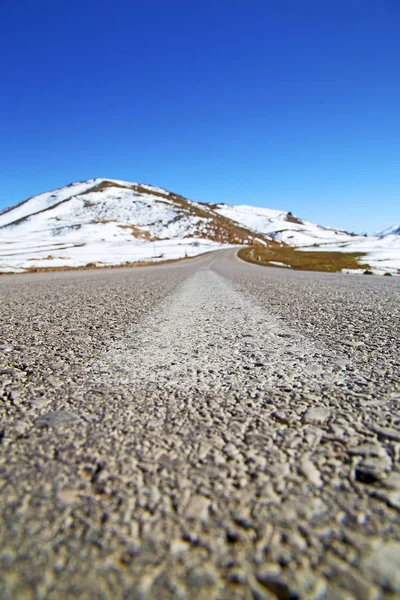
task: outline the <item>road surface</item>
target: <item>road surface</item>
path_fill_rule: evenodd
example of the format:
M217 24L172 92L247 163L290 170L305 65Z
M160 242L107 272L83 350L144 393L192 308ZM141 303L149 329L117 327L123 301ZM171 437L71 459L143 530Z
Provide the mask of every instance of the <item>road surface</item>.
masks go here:
M399 357L400 279L296 272L246 265L229 250L162 267L4 276L0 278L1 507L0 512L0 599L256 599L371 599L400 597L400 392Z

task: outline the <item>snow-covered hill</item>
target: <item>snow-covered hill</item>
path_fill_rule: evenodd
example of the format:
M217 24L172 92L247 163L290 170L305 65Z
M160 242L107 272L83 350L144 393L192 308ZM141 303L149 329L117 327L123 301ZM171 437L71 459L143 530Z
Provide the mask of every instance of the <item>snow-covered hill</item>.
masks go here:
M304 249L321 250L338 250L344 252L366 252L365 263L369 263L377 273L389 272L396 273L400 268L400 227L396 226L369 237L359 236L302 220L288 212L245 205L237 206L197 203L158 187L109 179L94 179L83 182L73 183L65 187L33 197L0 213L0 272L22 272L28 269L71 267L95 264L99 266L127 264L150 260L155 261L191 256L214 249L235 245L284 243Z
M28 269L79 266L95 263L100 266L121 264L149 260L163 260L195 255L210 250L237 244L267 244L267 236L259 235L215 212L210 206L194 202L160 188L147 185L107 179L93 179L88 181L75 183L51 192L38 195L0 213L0 272L20 272Z
M400 236L400 224L398 224L391 227L381 231L376 234L377 237L382 238L392 235L396 235Z
M346 232L304 221L286 212L272 209L249 206L250 205L230 206L222 204L216 206L216 211L220 214L240 223L252 230L264 234L270 235L274 239L293 246L309 246L315 244L336 243L340 241L348 241L353 235Z
M248 206L229 206L221 204L216 206L217 212L244 225L260 234L269 235L276 241L280 241L303 250L352 252L365 253L365 258L361 259L360 263L369 264L373 272L377 274L389 273L398 275L400 271L400 225L389 228L373 236L357 235L328 227L324 227L298 218L289 213L271 209ZM366 269L360 269L361 274Z

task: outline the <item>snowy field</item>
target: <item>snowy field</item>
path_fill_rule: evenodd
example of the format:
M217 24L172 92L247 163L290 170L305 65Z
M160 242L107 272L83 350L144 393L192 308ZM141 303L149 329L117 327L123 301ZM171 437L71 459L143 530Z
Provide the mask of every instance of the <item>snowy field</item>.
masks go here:
M298 250L328 251L355 252L363 252L367 255L359 260L359 264L368 264L374 274L381 275L388 273L395 275L399 274L400 270L400 235L389 235L382 238L375 236L367 236L369 237L357 236L351 241L340 244L328 244L317 247L303 247ZM364 273L363 268L359 272Z
M151 242L134 238L127 229L118 228L114 223L109 223L100 226L83 226L79 230L63 236L61 241L41 238L36 240L20 238L16 239L0 240L0 272L23 272L29 268L79 267L94 263L99 267L123 264L129 262L147 261L156 262L194 256L213 250L229 247L209 240L193 238L159 240Z

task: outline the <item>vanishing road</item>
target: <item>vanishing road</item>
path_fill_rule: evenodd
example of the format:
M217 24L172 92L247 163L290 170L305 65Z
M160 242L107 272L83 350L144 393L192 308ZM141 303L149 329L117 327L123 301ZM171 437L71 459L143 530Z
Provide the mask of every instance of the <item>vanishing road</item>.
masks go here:
M0 494L0 600L83 599L254 599L358 600L400 598L400 380L399 368L400 278L320 274L259 267L238 261L232 249L169 265L149 268L82 271L0 277L0 395L1 399Z

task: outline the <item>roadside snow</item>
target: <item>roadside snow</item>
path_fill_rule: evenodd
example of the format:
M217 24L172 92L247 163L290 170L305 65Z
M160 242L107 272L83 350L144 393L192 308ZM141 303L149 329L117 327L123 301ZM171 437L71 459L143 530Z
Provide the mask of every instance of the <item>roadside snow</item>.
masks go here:
M269 264L280 267L291 268L291 265L286 264L281 262L275 261L269 261Z
M89 263L95 263L99 266L107 266L123 264L129 262L151 261L151 262L195 256L209 251L229 247L212 241L199 238L191 238L168 240L159 240L151 242L134 238L128 233L123 233L116 236L113 232L113 224L102 225L102 239L94 231L87 227L81 233L81 237L74 240L72 232L68 238L63 238L63 243L41 244L38 239L37 245L20 240L10 241L6 244L0 244L0 272L20 272L30 268L67 267L85 266Z
M298 250L311 251L329 251L352 252L366 253L366 256L359 259L359 264L369 264L372 271L376 274L383 274L387 272L396 275L400 269L400 235L388 235L383 238L372 236L365 237L361 236L354 237L350 242L338 244L328 244L318 247L306 247L298 248Z
M346 274L350 274L361 275L365 273L365 269L343 269L342 268L341 273Z

